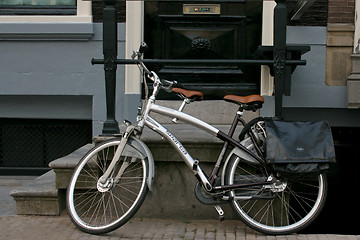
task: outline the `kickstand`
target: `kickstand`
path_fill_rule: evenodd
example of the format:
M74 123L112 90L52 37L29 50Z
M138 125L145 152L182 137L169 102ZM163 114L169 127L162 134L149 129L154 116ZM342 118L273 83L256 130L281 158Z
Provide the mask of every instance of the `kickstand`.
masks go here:
M224 212L222 208L221 209L220 205L214 205L215 208L219 215L219 219L220 221L224 221L225 220L224 216Z

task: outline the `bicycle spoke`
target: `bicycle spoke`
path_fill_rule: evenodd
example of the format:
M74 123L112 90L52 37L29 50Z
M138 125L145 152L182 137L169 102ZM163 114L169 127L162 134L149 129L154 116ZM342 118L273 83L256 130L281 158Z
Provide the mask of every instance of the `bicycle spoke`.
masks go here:
M316 201L312 199L301 196L295 192L293 191L289 188L289 192L291 193L294 198L299 204L303 209L305 212L306 210L304 206L303 208L303 204L307 205L310 208L313 206L305 200L307 200L313 203L313 205Z
M129 209L129 206L118 197L115 195L114 194L115 199L116 197L117 199L121 205L121 206L125 205L124 206ZM123 211L124 213L125 211L122 207ZM125 199L127 198L123 196L122 198L126 198ZM128 198L127 200L129 200Z
M97 194L99 193L97 192L96 191L95 195L91 195L86 198L82 201L76 204L75 207L83 205L82 206L84 207L85 207L85 206L84 202L85 203L91 198L96 198ZM79 198L76 198L79 199L80 199L81 196L83 196L83 195L79 195ZM77 200L75 199L74 199L75 202ZM78 209L81 210L81 209L82 208Z
M130 193L136 196L137 196L137 193L130 190L122 186L120 186L121 188Z
M95 176L91 173L89 172L84 168L83 170L88 174L80 174L80 176L82 176L86 178L90 176L91 177L96 181L98 180L97 176Z
M285 231L292 232L299 228L304 226L304 220L308 225L311 219L317 212L312 210L318 208L322 198L324 182L320 175L317 179L294 179L282 182L282 179L278 179L277 185L269 185L266 187L253 187L240 189L232 192L235 196L243 197L248 196L253 198L246 200L235 200L231 202L239 216L250 226L260 231L267 233L280 233ZM230 161L231 166L227 172L230 176L229 184L234 184L242 182L252 182L263 181L269 177L265 168L263 170L261 165L256 165L243 161L239 158L234 158ZM279 188L283 183L284 189Z
M147 191L146 184L146 169L145 160L135 159L134 157L120 156L119 163L113 168L108 180L104 185L98 184L98 180L107 169L109 167L112 156L115 152L119 142L118 140L109 140L109 141L99 145L99 149L91 150L89 154L85 156L79 170L75 170L68 193L72 198L67 197L67 200L71 199L72 202L68 202L71 213L70 215L74 220L75 225L90 232L98 233L103 232L107 232L117 226L124 224L128 220L123 220L126 216L133 215L140 205L135 206L140 201L142 202ZM132 152L137 150L132 147ZM125 160L126 164L123 164Z
M118 212L115 202L114 196L112 192L111 193L111 198L113 203L115 214L116 212L116 218L120 218Z
M91 196L87 199L92 198L92 199L90 206L89 208L88 206L88 210L84 212L87 212L91 209L93 205L96 200L96 198L98 194L98 192L92 197ZM78 211L81 212L81 210L85 207L87 207L86 204L82 204L85 203L85 199L82 203L78 203L77 206L81 206L81 205L83 206L79 208Z
M99 200L97 201L95 205L96 205L94 210L89 220L89 224L91 223L94 217L95 214L95 220L96 220L99 213L102 199L103 195L102 193L101 196Z

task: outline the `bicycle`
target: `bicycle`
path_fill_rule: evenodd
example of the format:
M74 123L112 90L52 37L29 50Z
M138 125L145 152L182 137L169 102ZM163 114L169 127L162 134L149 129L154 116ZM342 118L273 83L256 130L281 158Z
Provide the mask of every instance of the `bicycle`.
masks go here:
M325 172L318 172L312 177L304 177L298 176L294 178L282 177L264 157L265 140L267 136L264 119L258 118L246 123L242 118L244 111L255 111L261 108L264 102L263 96L257 95L244 96L226 95L223 100L239 105L239 109L236 113L228 134L223 132L201 120L182 112L185 106L194 101L200 101L204 98L202 92L186 90L177 81L161 80L154 71L149 71L142 61L142 57L146 44L142 43L138 51L134 52L132 57L137 63L144 76L154 82L154 88L152 94L143 105L139 112L136 124L131 125L128 121L126 130L122 136L116 136L97 145L82 158L75 169L68 188L66 200L69 216L76 227L85 232L92 234L103 234L114 230L121 226L131 219L140 207L152 185L154 177L154 160L148 147L139 139L145 126L158 133L174 147L198 180L195 190L195 195L201 203L214 205L219 217L223 220L224 212L219 204L228 203L244 223L257 231L267 234L288 234L300 231L313 222L320 212L324 205L327 192L327 181ZM212 171L209 177L203 172L197 159L192 158L180 141L168 130L149 115L151 111L192 125L222 140L224 144ZM156 96L161 89L177 94L184 99L178 111L155 104ZM235 130L239 123L244 127L240 136L240 142L233 138ZM226 155L228 148L231 152Z

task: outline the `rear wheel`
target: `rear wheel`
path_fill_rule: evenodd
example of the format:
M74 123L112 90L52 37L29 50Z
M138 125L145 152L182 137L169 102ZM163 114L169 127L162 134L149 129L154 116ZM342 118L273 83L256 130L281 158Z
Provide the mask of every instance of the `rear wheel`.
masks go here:
M267 234L288 234L296 232L306 227L317 217L324 205L327 193L327 180L325 174L320 174L316 177L310 178L301 178L290 180L280 180L273 184L260 186L250 187L234 191L229 194L234 198L230 203L233 209L245 224L258 231ZM269 173L261 165L244 161L240 158L234 155L229 163L226 173L226 184L247 183L265 181L270 177Z
M148 164L145 156L131 144L131 138L127 143L118 163L104 185L99 180L107 169L120 142L120 139L111 139L100 144L89 151L81 160L74 171L67 193L67 207L69 215L73 223L82 231L93 234L101 234L112 231L123 225L137 212L145 198L148 191L146 180L148 176Z

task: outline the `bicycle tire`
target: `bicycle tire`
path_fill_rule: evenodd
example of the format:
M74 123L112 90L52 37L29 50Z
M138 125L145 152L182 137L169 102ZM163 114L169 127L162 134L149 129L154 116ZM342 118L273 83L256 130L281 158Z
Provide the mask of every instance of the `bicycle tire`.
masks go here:
M110 177L107 186L99 185L99 179L106 170L112 158L112 156L120 142L120 138L115 138L103 142L90 150L80 161L74 171L67 190L66 201L68 213L75 226L82 231L92 234L102 234L113 231L121 226L131 219L140 207L146 197L148 190L146 182L149 172L148 164L146 156L142 156L141 152L131 145L131 139L130 137L120 157L119 163ZM116 183L115 180L118 173L122 176Z
M239 217L246 225L255 230L262 233L272 235L279 235L295 233L303 229L312 223L320 213L324 205L328 189L327 184L327 179L325 174L319 174L317 177L289 180L283 185L284 189L276 192L270 188L264 188L264 186L247 188L230 192L231 199L230 204L232 208ZM225 180L227 184L254 181L262 181L267 179L269 175L261 165L248 162L243 160L234 154L231 159L226 170L226 176Z

